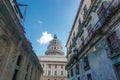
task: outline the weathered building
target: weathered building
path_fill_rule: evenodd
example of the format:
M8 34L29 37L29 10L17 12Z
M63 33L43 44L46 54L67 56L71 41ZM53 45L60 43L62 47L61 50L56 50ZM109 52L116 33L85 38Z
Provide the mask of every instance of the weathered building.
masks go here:
M57 38L57 36L54 36L54 38L49 44L47 50L45 54L45 56L40 56L39 59L44 71L44 73L41 77L41 80L67 80L67 71L65 71L65 66L67 62L67 60L65 56L64 55L63 50L62 52L62 47L60 42Z
M67 54L68 62L66 66L66 70L68 71L68 76L69 80L120 80L120 37L120 0L81 0L81 1L77 14L70 33L68 40L66 44L67 50Z
M21 23L21 21L22 15L20 11L17 3L16 0L0 0L0 80L39 80L40 75L43 73L43 70L36 55L33 50L30 42L29 42L25 36L25 32L23 27Z

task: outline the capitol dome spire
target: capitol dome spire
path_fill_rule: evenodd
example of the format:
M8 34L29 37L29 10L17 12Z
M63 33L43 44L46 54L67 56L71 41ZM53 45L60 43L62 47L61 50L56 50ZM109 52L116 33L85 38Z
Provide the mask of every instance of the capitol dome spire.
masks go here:
M64 55L63 51L62 50L62 46L60 41L57 37L55 33L53 40L51 41L50 42L47 48L47 51L44 53L47 55Z
M54 36L54 39L57 39L56 33Z

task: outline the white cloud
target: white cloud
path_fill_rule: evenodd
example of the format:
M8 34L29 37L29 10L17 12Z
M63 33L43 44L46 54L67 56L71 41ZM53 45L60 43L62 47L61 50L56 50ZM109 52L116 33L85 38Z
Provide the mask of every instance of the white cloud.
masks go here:
M36 41L41 44L45 44L52 40L53 39L52 34L51 34L46 31L44 32L42 32L42 36Z
M40 24L44 23L40 20L38 20L38 23Z

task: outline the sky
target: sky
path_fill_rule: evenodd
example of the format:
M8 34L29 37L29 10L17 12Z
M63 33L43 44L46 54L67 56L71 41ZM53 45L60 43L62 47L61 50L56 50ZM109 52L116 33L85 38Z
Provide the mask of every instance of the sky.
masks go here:
M45 55L45 50L46 52L49 41L53 39L54 34L56 34L59 40L61 41L64 53L66 53L66 48L65 46L71 29L77 12L80 2L80 0L16 0L19 2L17 3L26 4L28 5L26 14L25 19L24 26L26 34L25 32L25 34L29 41L31 42L33 49L37 55L37 56L41 56ZM22 12L23 15L26 7L23 7L21 6L20 8Z

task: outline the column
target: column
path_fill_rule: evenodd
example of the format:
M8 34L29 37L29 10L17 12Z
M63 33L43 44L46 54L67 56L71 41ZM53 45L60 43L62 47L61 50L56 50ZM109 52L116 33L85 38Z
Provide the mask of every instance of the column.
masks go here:
M31 74L32 75L31 80L34 80L35 74L35 68L34 66Z
M31 77L32 65L33 64L29 63L30 65L28 71L28 73L27 80L31 80Z

